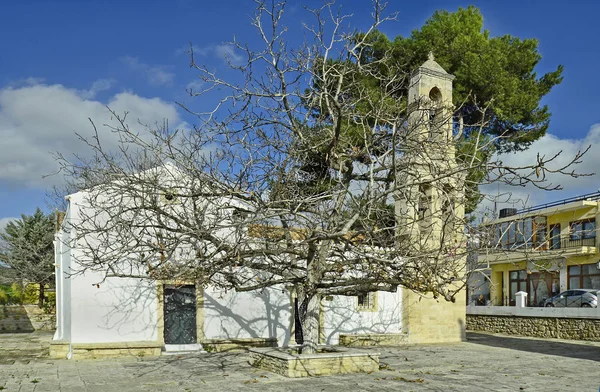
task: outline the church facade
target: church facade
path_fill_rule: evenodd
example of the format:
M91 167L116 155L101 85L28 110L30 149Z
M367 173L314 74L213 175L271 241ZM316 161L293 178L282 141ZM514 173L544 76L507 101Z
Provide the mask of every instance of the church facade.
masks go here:
M119 355L157 355L164 350L211 350L220 351L249 346L286 346L294 343L293 289L283 286L253 292L235 293L197 285L192 281L159 281L147 279L105 277L100 271L84 270L77 262L83 255L75 240L71 223L82 219L82 211L93 206L86 205L85 191L67 196L69 206L55 241L56 257L57 327L50 353L56 357L79 358ZM403 235L425 247L438 243L444 235L461 236L460 223L464 214L458 199L461 187L451 175L440 178L431 172L451 171L455 159L452 144L452 77L431 56L411 77L409 93L409 128L413 129L414 143L423 146L431 145L446 146L445 150L433 151L427 157L406 155L414 169L401 181L444 182L443 186L415 186L407 195L398 195L396 202L396 215L402 219ZM465 308L464 295L457 295L454 304L427 294L421 295L400 287L396 292L376 292L358 296L331 296L322 298L320 324L320 344L352 343L359 344L373 343L386 344L453 342L464 340ZM457 220L450 233L445 233L449 226L440 219L450 210L444 198L454 202L450 213ZM432 135L431 125L434 120L439 131Z

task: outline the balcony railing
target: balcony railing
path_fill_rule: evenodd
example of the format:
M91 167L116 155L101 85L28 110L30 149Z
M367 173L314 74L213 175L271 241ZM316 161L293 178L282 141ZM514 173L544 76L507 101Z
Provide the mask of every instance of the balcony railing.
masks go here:
M497 246L481 244L480 251L491 253L518 252L536 252L560 250L587 247L596 247L596 237L574 239L569 236L564 236L559 238L554 238L538 243L526 243L504 244L498 244Z
M559 206L578 201L586 200L591 201L600 200L600 192L591 193L574 197L564 199L544 204L522 209L517 211L517 215L539 210L546 209L546 208Z

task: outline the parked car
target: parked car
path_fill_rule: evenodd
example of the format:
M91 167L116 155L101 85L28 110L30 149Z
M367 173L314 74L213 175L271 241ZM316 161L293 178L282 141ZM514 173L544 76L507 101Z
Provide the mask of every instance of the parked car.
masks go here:
M598 307L598 290L594 289L574 289L565 291L553 297L546 299L544 303L545 307Z

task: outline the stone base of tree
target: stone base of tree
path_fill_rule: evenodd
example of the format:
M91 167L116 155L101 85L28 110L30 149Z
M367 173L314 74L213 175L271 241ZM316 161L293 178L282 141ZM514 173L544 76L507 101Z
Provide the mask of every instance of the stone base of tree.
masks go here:
M162 343L149 341L140 341L138 342L122 342L100 343L73 343L71 359L86 359L109 358L131 356L141 357L152 356L161 356ZM50 345L50 357L57 358L67 358L69 351L69 343L62 341L52 341Z
M360 346L364 347L371 346L396 346L403 345L408 343L408 335L403 333L383 333L379 334L339 334L339 344L342 346Z
M253 348L249 349L251 365L263 369L291 378L353 373L369 373L379 370L379 359L380 353L360 351L359 350L340 347L332 348L328 347L322 352L314 354L299 354L292 348Z
M201 341L202 346L205 351L210 352L246 351L248 348L257 347L277 347L277 338L238 338L236 339L205 339Z

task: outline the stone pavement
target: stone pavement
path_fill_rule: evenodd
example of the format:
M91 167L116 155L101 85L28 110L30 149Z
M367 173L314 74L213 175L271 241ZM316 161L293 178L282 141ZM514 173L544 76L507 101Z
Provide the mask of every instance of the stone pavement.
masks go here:
M344 375L305 379L290 379L250 367L246 353L218 353L152 358L127 358L104 360L85 360L75 361L50 359L40 352L47 350L50 334L0 334L0 391L103 391L236 391L240 390L273 391L519 391L598 391L600 387L600 343L514 337L468 332L468 341L463 343L426 345L376 349L381 353L382 370L369 374Z

